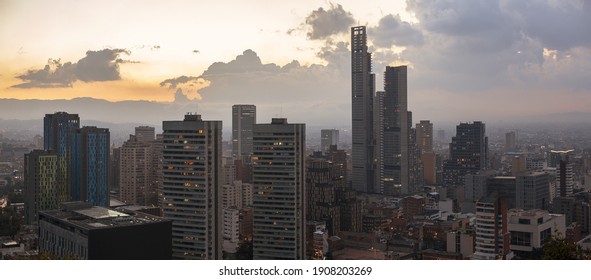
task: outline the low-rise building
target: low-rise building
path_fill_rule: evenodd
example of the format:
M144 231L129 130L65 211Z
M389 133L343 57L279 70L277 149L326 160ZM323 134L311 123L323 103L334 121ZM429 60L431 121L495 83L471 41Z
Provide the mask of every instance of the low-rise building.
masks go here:
M126 210L117 211L97 206L92 206L88 203L77 202L75 203L65 203L61 210L41 211L39 217L39 240L41 253L48 253L51 257L60 258L120 260L127 259L133 260L150 259L162 260L171 258L171 252L172 228L171 221L145 213Z
M566 233L565 216L558 214L552 214L543 210L529 210L513 209L508 212L508 227L510 234L510 248L516 256L522 259L535 259L540 252L544 244L548 237L558 234L564 237Z

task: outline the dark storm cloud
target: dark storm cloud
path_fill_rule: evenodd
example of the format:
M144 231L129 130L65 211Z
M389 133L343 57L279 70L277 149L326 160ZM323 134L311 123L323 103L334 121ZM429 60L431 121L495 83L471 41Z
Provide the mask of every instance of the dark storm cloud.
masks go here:
M510 47L514 41L521 36L520 28L521 24L517 16L505 11L498 0L466 0L456 1L426 0L407 0L409 10L415 13L423 30L451 40L444 43L451 43L450 50L461 53L467 52L476 53L495 52Z
M475 92L496 88L508 88L515 85L533 88L550 86L550 80L540 78L543 73L550 72L560 75L578 77L575 73L556 73L561 71L570 72L574 68L567 65L577 61L578 65L584 68L590 67L581 65L591 53L589 46L591 32L587 31L591 24L588 10L581 1L516 1L482 0L446 1L438 0L408 0L407 9L416 16L419 22L414 26L422 30L423 44L419 46L410 46L400 54L402 59L410 62L413 66L414 75L409 77L416 80L417 87L448 90L459 92ZM558 62L554 57L544 56L545 50L558 50L558 58L570 56L572 60L562 59ZM571 85L589 84L582 80Z
M307 34L308 39L324 39L335 34L348 32L350 27L355 23L355 20L351 13L343 9L343 7L339 4L331 4L329 9L327 10L321 7L318 9L313 11L305 20L305 25L309 26L310 30ZM293 30L288 31L290 34Z
M541 1L510 1L506 3L505 9L518 14L524 25L524 30L530 37L538 39L546 46L551 49L560 50L567 50L574 47L584 46L591 47L591 33L588 28L591 28L591 1L587 0L573 0L557 1L543 0Z
M399 15L394 15L390 14L380 19L378 26L369 28L368 34L372 39L372 41L376 47L389 47L393 45L399 46L418 45L422 44L423 40L423 36L421 31L410 24L410 23L402 21Z
M75 81L91 82L120 80L119 64L124 63L138 63L134 61L124 60L119 57L122 54L130 55L130 51L123 49L105 49L98 51L87 51L86 56L75 63L68 62L63 63L58 59L50 59L43 69L39 69L29 70L25 73L16 77L25 82L11 87L17 88L41 88L64 87L71 87Z

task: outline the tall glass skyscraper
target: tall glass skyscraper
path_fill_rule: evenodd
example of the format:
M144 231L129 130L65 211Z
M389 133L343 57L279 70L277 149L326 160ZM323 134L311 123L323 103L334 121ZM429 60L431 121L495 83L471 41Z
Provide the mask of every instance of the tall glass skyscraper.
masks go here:
M71 200L89 201L94 206L109 207L109 175L110 133L108 128L98 128L93 126L90 126L79 129L74 129L70 135L70 147L71 151L70 162L70 186Z
M375 76L371 71L371 53L368 52L366 26L359 26L351 28L351 42L352 50L351 55L352 87L352 185L355 190L370 193L379 193L380 191L375 185L376 177L375 142L374 119L374 106Z
M377 146L376 153L377 167L378 171L377 182L378 189L383 193L397 195L409 193L409 133L410 125L408 120L407 101L407 66L391 67L387 66L384 76L384 92L379 92L376 96L376 140Z

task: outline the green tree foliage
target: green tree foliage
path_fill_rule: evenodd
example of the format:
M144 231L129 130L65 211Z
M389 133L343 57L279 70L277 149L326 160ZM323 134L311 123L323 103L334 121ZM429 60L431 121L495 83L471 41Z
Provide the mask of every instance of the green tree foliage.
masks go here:
M568 242L565 239L558 231L554 236L549 237L544 244L542 252L542 260L587 260L591 259L591 252L587 249L583 249L581 246L574 243Z

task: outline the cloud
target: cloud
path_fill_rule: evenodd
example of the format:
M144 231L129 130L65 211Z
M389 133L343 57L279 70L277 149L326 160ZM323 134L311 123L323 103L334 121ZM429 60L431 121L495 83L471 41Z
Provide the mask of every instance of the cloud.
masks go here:
M105 49L98 51L87 51L86 56L75 63L68 62L62 63L60 59L50 59L43 69L28 70L27 72L16 77L26 82L11 86L18 88L42 88L65 87L72 87L73 83L77 81L90 82L120 80L119 64L126 63L139 63L135 61L124 60L120 58L121 54L129 55L130 51L123 49Z
M192 53L197 54L201 53L200 52L200 51L195 49L195 50L192 51Z
M196 77L192 76L184 78L180 77L163 81L162 86L170 86L174 84L178 87L184 82L202 79L204 87L197 90L201 98L200 102L209 106L217 106L229 114L230 105L243 103L256 104L263 120L282 112L287 117L294 118L298 121L305 121L318 123L341 122L347 126L349 122L342 118L350 115L348 102L350 93L349 84L348 65L342 63L342 58L348 59L350 55L344 42L328 45L318 55L323 57L328 65L302 65L297 59L282 66L274 63L263 63L258 54L252 50L247 50L230 61L213 63L200 75ZM316 119L319 114L323 116L322 120ZM310 110L314 110L315 114L308 114Z
M192 81L197 81L201 78L200 77L186 76L182 76L174 78L168 79L167 79L161 82L159 85L163 87L168 85L169 90L170 89L177 89L178 86Z
M261 60L255 52L249 49L243 52L243 54L237 56L235 60L233 60L227 63L221 62L217 62L210 65L206 71L201 75L206 78L217 75L224 74L252 73L257 72L272 72L280 70L282 68L273 63L267 64L262 64Z
M202 98L198 91L202 88L206 87L210 84L202 77L186 76L182 76L174 78L167 79L161 82L160 85L162 87L166 87L166 86L170 89L176 89L175 97L175 101L184 100L201 100Z
M319 39L325 39L336 34L348 32L350 27L355 23L355 19L350 12L344 10L340 4L335 5L331 3L328 11L321 7L318 9L311 12L305 20L305 25L309 26L310 29L307 34L307 37L314 40ZM287 32L289 34L293 33L293 29Z
M390 14L380 19L378 26L374 27L368 29L368 34L376 47L390 47L393 45L399 46L416 45L422 44L423 40L423 36L421 31L410 24L410 23L402 21L399 15L394 15Z
M549 48L563 51L571 48L584 46L591 47L591 32L588 30L591 25L591 1L587 0L578 1L574 0L559 1L545 0L540 1L508 1L505 5L506 11L513 11L518 14L520 19L523 23L524 32L529 36L542 42L545 46Z
M419 89L442 89L452 91L476 93L491 89L508 89L514 86L527 86L532 89L548 83L540 75L547 71L563 76L580 77L574 73L569 73L574 69L565 65L579 59L578 64L589 61L586 57L591 54L588 49L591 35L584 24L591 16L580 1L511 1L471 0L457 1L427 0L408 0L407 9L417 17L419 23L414 26L423 32L423 45L407 47L400 55L402 59L410 62L414 68L414 78ZM570 53L574 60L561 62L561 68L556 68L556 63L543 55L545 49L553 50L563 54ZM577 47L581 48L575 52L571 50ZM584 80L574 84L585 84ZM562 75L556 71L566 71ZM585 19L584 14L589 14Z

